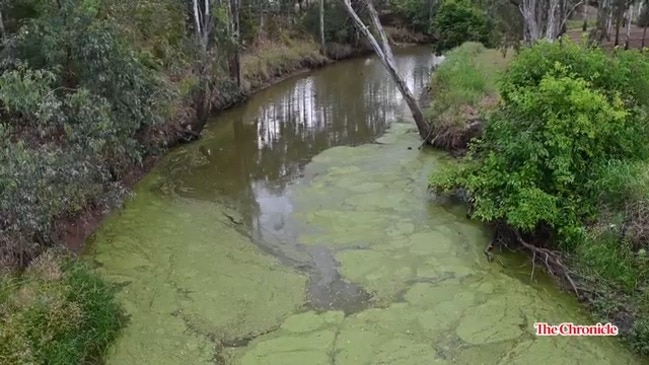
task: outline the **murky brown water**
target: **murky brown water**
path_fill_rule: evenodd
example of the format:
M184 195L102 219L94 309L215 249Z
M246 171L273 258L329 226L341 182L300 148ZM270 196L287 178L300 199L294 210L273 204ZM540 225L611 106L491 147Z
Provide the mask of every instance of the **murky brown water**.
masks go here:
M272 365L365 364L424 365L433 364L632 364L638 362L612 338L536 338L533 334L534 321L590 323L576 303L543 280L530 282L525 259L500 257L494 264L486 263L482 252L488 236L483 227L464 219L461 208L432 202L426 192L426 177L435 167L452 162L441 152L418 150L419 141L405 107L396 88L374 57L343 62L311 74L285 81L254 96L248 103L216 116L200 141L173 151L135 188L136 196L101 226L86 256L96 262L103 276L123 286L120 296L132 320L108 356L109 365L215 364ZM426 47L397 51L398 66L412 87L419 91L428 81L432 55Z

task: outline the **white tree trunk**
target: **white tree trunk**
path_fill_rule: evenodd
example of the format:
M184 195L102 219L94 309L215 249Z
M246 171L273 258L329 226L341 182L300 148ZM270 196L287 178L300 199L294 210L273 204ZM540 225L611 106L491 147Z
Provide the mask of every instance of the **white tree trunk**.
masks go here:
M613 2L612 0L608 0L608 6L607 10L608 10L606 25L606 30L607 40L610 39L613 17L613 8L614 10Z
M198 0L192 0L193 2L193 7L194 17L196 28L196 32L198 40L202 39L202 30L200 17L198 7Z
M366 0L369 15L374 29L378 34L383 45L383 50L386 56L393 60L394 59L387 35L386 35L382 26L379 19L378 14L373 5L372 0Z
M547 16L546 31L545 38L551 41L555 39L557 34L557 17L556 17L559 6L559 0L550 0L548 10Z
M6 32L3 20L3 15L1 11L0 12L0 40L3 44L5 42L6 36Z
M343 3L348 13L352 19L357 29L364 35L371 45L377 55L397 85L407 104L412 113L420 135L425 141L430 141L430 136L431 128L425 120L421 109L412 92L398 72L394 63L392 56L392 52L389 44L385 42L380 46L377 41L368 28L362 21L352 7L350 0L343 0ZM382 30L382 27L377 18L372 17L374 28ZM374 9L371 0L365 0L369 8Z
M321 52L324 56L326 53L325 35L324 28L325 24L324 23L324 0L319 0L319 16L320 34Z
M523 18L524 22L524 27L526 31L524 33L524 39L528 44L532 44L540 39L542 35L542 30L540 29L539 14L537 14L537 9L540 8L536 5L538 0L522 0L519 4L519 10Z
M634 4L630 3L629 6L627 13L627 25L625 43L625 49L628 49L630 41L631 24L633 19L634 11Z

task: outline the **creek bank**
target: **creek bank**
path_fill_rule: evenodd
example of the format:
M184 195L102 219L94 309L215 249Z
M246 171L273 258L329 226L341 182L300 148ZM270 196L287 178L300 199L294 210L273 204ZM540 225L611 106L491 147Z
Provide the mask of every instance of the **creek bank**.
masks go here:
M446 53L442 62L435 70L431 78L431 83L424 96L427 117L430 121L434 138L429 143L433 146L448 151L454 156L459 157L466 154L470 139L478 138L482 134L483 124L489 113L493 111L498 106L499 100L497 81L497 75L504 70L511 59L511 53L503 55L499 50L485 48L482 44L474 42L467 42Z
M523 249L528 252L537 269L542 268L554 278L555 285L575 296L589 311L592 318L613 323L618 326L621 336L633 351L646 356L649 352L649 325L645 319L649 306L645 299L646 281L646 261L644 257L644 243L633 241L633 236L644 237L638 231L629 234L630 238L625 237L626 232L637 227L644 227L644 221L632 215L624 221L612 221L611 215L629 215L628 205L620 211L609 211L610 207L595 204L598 214L595 219L584 224L584 229L588 232L587 241L577 248L565 246L554 230L541 224L539 229L530 234L523 234L503 220L492 220L488 222L494 230L493 239L484 251L488 260L494 259L491 251L495 248L518 250ZM471 108L461 108L468 100L485 100L474 96L477 89L471 85L481 85L480 79L485 77L468 71L477 71L495 81L498 75L484 67L484 51L474 52L466 44L450 53L449 58L456 67L441 67L439 77L435 82L443 81L442 86L450 86L450 90L431 96L432 112L438 96L444 98L455 93L459 95L469 95L469 98L448 98L442 105L450 105L460 112L451 123L441 123L441 127L448 126L452 130L458 126L470 126L473 118L462 115L468 110L471 115L485 116L487 121L490 112L498 109L498 103L485 106L482 102L474 103ZM587 62L588 52L569 44L563 62L568 59L577 64L574 68L578 70L579 62ZM451 143L442 143L439 147L458 157L464 156L465 148ZM463 185L455 193L473 212L475 205ZM527 64L542 63L544 57L558 57L559 51L545 49L545 53L539 52L536 60ZM637 210L645 203L641 196L631 207ZM628 286L623 280L626 274L636 286ZM604 195L609 187L603 185L596 193ZM448 83L447 72L459 82ZM438 188L443 177L434 180L434 186ZM595 81L596 87L610 86ZM645 189L642 181L637 185L640 190ZM519 64L518 73L524 73ZM621 179L627 178L622 170ZM518 118L510 113L509 118ZM482 137L481 131L475 137ZM515 157L507 160L515 162ZM475 68L466 65L480 66Z
M330 65L336 62L372 54L372 49L366 45L355 48L350 46L333 43L329 45L327 57L323 57L317 51L317 47L309 56L299 60L294 64L278 73L269 74L255 80L243 80L244 86L240 89L229 87L231 91L217 95L212 102L211 115L216 115L246 101L253 95L284 80ZM61 219L56 223L58 234L58 241L62 243L75 254L80 253L86 241L112 210L104 206L88 206L78 215ZM199 135L189 139L184 139L182 131L190 125L191 118L197 113L191 109L185 111L179 119L171 121L160 127L160 131L147 134L150 138L154 134L160 147L168 150L185 143L189 143L200 137ZM147 154L140 165L134 165L125 176L120 177L118 182L130 189L150 171L164 154ZM404 48L416 45L416 43L407 44L403 43L397 45ZM423 43L428 39L422 38Z

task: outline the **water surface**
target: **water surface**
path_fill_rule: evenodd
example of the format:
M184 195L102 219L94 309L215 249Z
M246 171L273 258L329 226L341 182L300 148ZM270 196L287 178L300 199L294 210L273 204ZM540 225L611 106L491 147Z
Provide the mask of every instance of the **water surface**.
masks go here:
M638 362L612 338L536 338L533 333L533 322L559 322L591 323L572 298L557 291L545 280L530 280L525 260L501 259L489 264L481 253L489 237L484 228L465 219L459 207L432 201L426 191L426 176L441 164L452 163L443 153L418 149L420 141L398 92L376 58L349 60L301 77L290 79L255 95L249 102L215 117L200 141L173 151L135 188L135 197L100 227L87 254L105 277L121 286L120 297L132 319L108 356L108 364L122 365L209 364L275 365L446 364L632 364ZM419 91L427 82L433 55L424 47L397 52L398 67L412 88Z

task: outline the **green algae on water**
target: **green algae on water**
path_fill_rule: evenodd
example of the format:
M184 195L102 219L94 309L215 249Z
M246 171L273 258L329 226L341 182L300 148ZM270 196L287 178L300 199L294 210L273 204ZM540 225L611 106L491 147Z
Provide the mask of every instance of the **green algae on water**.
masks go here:
M486 263L482 251L489 236L483 229L454 212L439 206L431 207L425 192L426 173L436 164L435 156L411 151L404 148L416 140L416 135L409 126L397 124L385 139L388 144L333 148L319 155L306 169L306 179L295 188L295 217L302 226L301 242L308 245L324 245L334 250L340 271L345 278L361 284L374 295L374 307L342 318L338 312L306 313L288 318L280 330L257 338L246 347L235 352L233 362L240 365L329 364L346 365L379 364L403 365L454 364L571 364L584 363L607 364L615 357L625 363L633 363L634 359L611 338L536 338L533 325L536 321L559 323L565 321L588 323L588 318L581 314L565 295L532 287L510 275L500 266ZM326 321L321 318L340 318L336 321ZM404 189L415 193L400 194ZM388 199L393 193L399 198Z
M120 298L131 317L131 322L110 353L107 364L171 364L211 364L219 349L220 344L258 335L279 326L283 318L303 305L306 277L269 256L261 253L251 241L231 226L223 212L227 209L214 203L179 199L162 198L150 191L156 177L150 175L136 190L137 196L127 204L123 212L108 219L96 235L92 256L100 266L99 271L107 278L124 285Z

